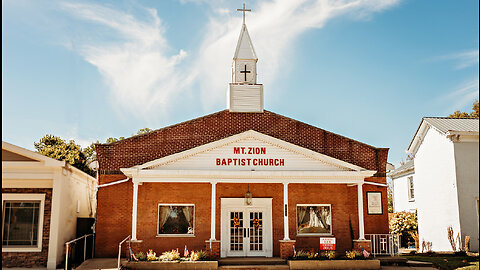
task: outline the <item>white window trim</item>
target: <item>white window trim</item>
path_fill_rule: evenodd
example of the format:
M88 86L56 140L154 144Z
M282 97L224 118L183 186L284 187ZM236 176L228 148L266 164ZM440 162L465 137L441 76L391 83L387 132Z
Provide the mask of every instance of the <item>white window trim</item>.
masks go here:
M411 192L412 188L415 194L415 188L414 180L413 176L409 176L408 178L407 176L407 182L408 194L408 198L409 202L411 202L415 201L415 197L414 197L415 195L414 194L413 198ZM413 188L410 187L410 181L412 182Z
M24 247L26 248L18 247L5 247L4 248L2 244L2 252L41 252L42 250L43 229L44 211L45 198L46 194L19 193L2 193L2 209L3 209L5 201L40 201L39 217L38 228L38 234L37 247ZM3 241L3 226L2 227L2 243ZM4 225L4 215L1 223Z
M300 237L319 236L333 236L333 216L331 204L296 204L295 209L295 215L296 225L295 229L296 233L296 236ZM330 215L331 215L330 219L331 224L330 231L329 233L298 233L298 215L297 210L298 206L329 206L330 210Z
M157 206L157 224L156 237L195 237L195 226L196 228L195 219L195 204L175 203L159 203ZM160 213L159 210L160 210L160 206L193 206L193 234L159 234Z

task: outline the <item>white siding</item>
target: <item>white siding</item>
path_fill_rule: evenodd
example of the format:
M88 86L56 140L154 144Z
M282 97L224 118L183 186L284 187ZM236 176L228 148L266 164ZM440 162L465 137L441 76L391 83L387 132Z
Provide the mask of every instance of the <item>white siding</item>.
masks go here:
M415 156L416 202L418 213L420 244L423 240L432 242L434 251L452 251L447 236L447 227L452 225L455 233L459 232L460 228L459 217L455 168L453 143L434 129L430 128L424 138Z
M413 176L414 186L415 192L416 190L415 181L415 177L413 173L411 173L392 180L393 186L394 212L403 212L401 211L413 212L416 210L415 199L409 201L408 184L408 178Z
M460 218L461 232L463 241L468 234L471 238L470 242L471 244L470 250L478 252L479 245L479 230L478 211L476 201L479 196L479 142L454 142L455 161L458 191Z
M159 169L173 169L210 170L271 170L312 170L335 171L343 170L342 168L325 163L295 152L252 138L246 139L207 151L160 166ZM240 166L231 164L230 166L217 165L217 158L224 159L283 159L284 166L255 166L251 164L250 166ZM234 147L245 147L246 150L250 147L257 148L266 148L266 154L234 154Z
M263 112L263 85L259 85L257 84L253 85L243 84L230 84L229 91L228 101L229 105L229 110L233 112Z

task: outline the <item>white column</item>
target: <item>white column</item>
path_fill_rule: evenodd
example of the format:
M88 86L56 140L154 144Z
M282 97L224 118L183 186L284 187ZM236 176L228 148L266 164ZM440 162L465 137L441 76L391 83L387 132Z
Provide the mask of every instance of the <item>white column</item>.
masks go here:
M138 191L138 185L140 185L136 182L133 182L133 178L132 180L133 184L133 200L132 219L132 228L131 239L133 240L137 240L136 231L137 233L137 209Z
M211 235L210 240L215 240L215 236L216 216L216 182L212 182L211 185L212 185L211 196Z
M362 185L364 184L357 184L358 198L358 208L359 228L359 240L365 240L364 227L364 220L363 201L363 190Z
M282 240L290 240L289 237L289 233L288 214L288 183L283 183L284 191L284 198L283 196L284 207L283 212L284 210L284 239Z

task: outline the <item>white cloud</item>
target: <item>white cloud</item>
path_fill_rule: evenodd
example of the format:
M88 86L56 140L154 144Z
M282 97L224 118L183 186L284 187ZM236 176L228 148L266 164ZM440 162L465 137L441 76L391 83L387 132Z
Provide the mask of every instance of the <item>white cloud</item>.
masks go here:
M473 49L475 50L471 50L454 53L437 57L432 60L437 61L453 61L454 63L454 68L457 69L461 69L477 65L479 64L479 50L477 49Z
M439 98L439 101L443 103L448 103L448 106L446 106L445 113L451 113L457 110L462 111L462 108L467 108L467 111L470 111L472 105L472 101L479 98L479 82L478 77L477 79L469 81L465 83L460 85L453 90L449 93Z
M253 12L248 12L246 21L249 32L259 60L258 65L259 83L271 86L276 81L279 67L289 65L280 65L290 62L295 54L294 44L299 35L310 29L323 27L328 20L336 16L345 15L357 18L365 18L374 12L382 11L393 6L400 1L395 0L337 1L320 1L307 0L301 1L276 0L259 2L257 6L252 7ZM199 51L196 70L202 70L200 66L209 66L208 70L201 71L198 76L201 87L204 108L209 108L219 104L225 103L226 89L231 77L231 63L241 26L241 14L233 17L218 17L211 18L205 30L206 35Z
M118 40L106 42L102 40L93 40L85 39L80 47L79 52L88 62L97 67L109 86L115 104L119 104L123 111L127 110L139 117L145 116L165 104L174 91L180 94L186 79L184 73L177 69L179 64L188 54L181 49L175 54L171 55L167 53L170 49L164 37L164 27L155 9L144 9L143 13L148 20L142 21L129 14L96 4L63 3L63 7L71 13L81 19L98 24L116 32Z
M159 108L167 109L173 99L177 99L195 86L195 91L206 110L225 104L226 90L231 77L231 62L241 26L241 15L233 12L227 1L214 1L210 2L181 0L186 5L190 3L211 5L212 15L204 28L204 37L199 47L188 53L180 49L171 49L165 37L165 28L155 9L140 8L144 16L137 16L105 6L94 4L64 3L63 8L82 20L106 27L105 34L112 35L112 29L117 36L107 42L99 38L85 37L79 46L68 47L77 48L86 61L97 67L99 71L107 82L115 102L122 111L127 111L145 119L154 117L158 118ZM289 62L295 54L294 45L299 35L310 29L323 27L329 19L342 15L357 19L369 18L373 13L382 11L397 4L400 0L305 0L299 1L281 0L260 1L247 16L247 25L259 59L259 83L271 85L277 78L280 64ZM183 60L188 56L191 65L182 65Z

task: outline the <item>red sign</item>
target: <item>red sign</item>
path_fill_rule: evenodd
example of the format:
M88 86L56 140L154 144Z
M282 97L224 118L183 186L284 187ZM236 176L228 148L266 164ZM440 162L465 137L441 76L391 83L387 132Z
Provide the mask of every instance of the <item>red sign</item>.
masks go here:
M285 160L282 158L262 158L257 156L266 155L267 149L266 147L233 147L233 155L240 155L240 158L216 158L216 165L219 166L262 166L281 167L285 166Z
M335 238L320 238L320 250L335 250Z

